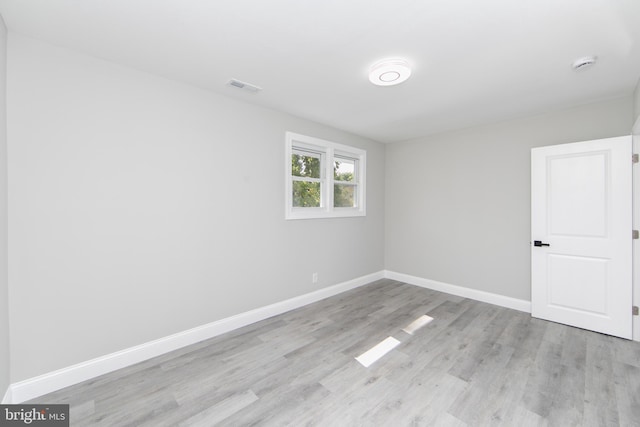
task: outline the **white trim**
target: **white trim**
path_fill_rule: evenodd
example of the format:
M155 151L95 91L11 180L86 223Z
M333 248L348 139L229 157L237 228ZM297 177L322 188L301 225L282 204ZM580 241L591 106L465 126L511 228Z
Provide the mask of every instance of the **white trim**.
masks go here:
M384 272L380 271L306 294L226 318L165 337L116 352L12 384L7 391L4 402L15 403L20 403L81 382L149 359L192 344L214 337L239 328L341 293L370 283L380 279L384 278Z
M1 402L1 404L11 404L12 402L12 389L11 385L9 385Z
M632 248L633 260L632 264L633 278L632 305L640 306L640 253L640 240L633 240ZM632 188L633 210L633 229L640 229L640 169L640 165L635 165L632 169ZM632 137L633 153L640 153L640 116L638 116ZM640 316L632 316L632 332L634 341L640 341Z
M385 278L505 307L527 312L531 310L530 302L500 295L435 281L405 274L385 270L360 277L306 294L226 318L165 337L54 371L10 385L5 394L2 404L20 403L43 395L152 358L274 316Z
M531 312L531 305L530 301L523 300L497 294L473 289L432 280L386 270L385 271L385 278L395 280L429 289L488 303L529 313Z
M637 135L640 134L640 116L639 114L635 121L634 125L632 128L632 133L633 135ZM639 82L640 84L640 81ZM639 87L640 89L640 86Z

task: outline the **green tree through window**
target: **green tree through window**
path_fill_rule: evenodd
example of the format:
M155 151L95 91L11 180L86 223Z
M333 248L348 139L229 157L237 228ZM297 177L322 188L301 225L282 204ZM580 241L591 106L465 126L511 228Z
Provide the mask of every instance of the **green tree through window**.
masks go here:
M350 159L334 160L334 207L355 207L356 205L355 183L354 176L356 161Z
M365 188L366 182L366 151L361 149L290 132L286 132L286 146L285 219L300 219L365 216L366 212Z
M293 206L298 207L321 207L321 185L320 181L321 175L321 160L319 156L309 155L294 153L291 157L292 176L304 178L301 180L294 180L292 190L293 194Z

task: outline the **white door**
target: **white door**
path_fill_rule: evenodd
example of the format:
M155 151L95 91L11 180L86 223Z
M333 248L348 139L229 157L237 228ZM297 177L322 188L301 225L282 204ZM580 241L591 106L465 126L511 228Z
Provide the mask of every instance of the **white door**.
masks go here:
M619 137L532 149L532 316L628 339L632 338L632 153L631 136Z

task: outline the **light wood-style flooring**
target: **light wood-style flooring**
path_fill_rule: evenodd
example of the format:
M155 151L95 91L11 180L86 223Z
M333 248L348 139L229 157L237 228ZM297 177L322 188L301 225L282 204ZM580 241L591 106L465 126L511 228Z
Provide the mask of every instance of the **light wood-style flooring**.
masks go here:
M521 426L640 426L640 343L628 341L536 319L527 314L385 279L203 342L36 399L32 403L70 403L72 426L281 426L481 426L488 425ZM391 335L402 343L366 369L355 358ZM411 335L401 330L424 314L435 319Z

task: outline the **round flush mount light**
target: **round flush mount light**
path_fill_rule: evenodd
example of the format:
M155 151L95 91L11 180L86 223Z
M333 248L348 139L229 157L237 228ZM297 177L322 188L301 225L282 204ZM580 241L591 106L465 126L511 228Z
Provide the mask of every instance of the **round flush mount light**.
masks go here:
M407 80L411 74L411 69L407 61L403 59L384 59L371 66L369 74L369 81L375 85L382 86L390 86L399 84Z
M579 72L577 71L582 71L590 68L596 63L597 59L597 57L593 56L588 56L577 59L573 62L572 67L574 71Z

